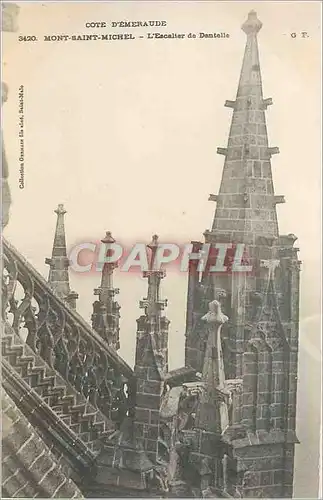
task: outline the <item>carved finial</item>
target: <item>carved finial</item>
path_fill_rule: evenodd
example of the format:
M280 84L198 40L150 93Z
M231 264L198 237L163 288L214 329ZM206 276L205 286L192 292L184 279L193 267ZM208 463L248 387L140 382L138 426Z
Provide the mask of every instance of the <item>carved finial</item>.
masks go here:
M255 34L259 32L262 26L262 25L261 21L257 18L257 13L253 10L251 10L248 15L248 18L244 23L241 28L247 35L251 34Z
M115 243L115 239L112 237L112 233L110 231L106 231L106 235L105 236L101 241L103 243L111 243L109 244Z
M158 234L157 236L156 234L152 236L152 241L146 246L151 250L150 265L149 267L152 272L152 270L156 270L158 269L154 269L155 264L155 260L157 252L158 246L159 246L158 239ZM164 277L165 273L164 269L161 273L160 277Z
M65 208L64 210L64 206L63 204L59 204L57 208L54 212L58 215L64 215L66 212Z
M118 262L114 261L110 262L109 261L103 263L102 268L101 285L97 288L94 289L94 295L99 296L99 299L93 303L93 313L91 317L92 323L92 328L112 347L116 350L120 349L119 332L120 305L115 300L115 295L119 294L119 289L113 286L113 272L116 267L118 267ZM108 246L116 242L110 231L106 231L105 237L100 241L107 246L105 249L105 257L110 257L112 248Z
M76 299L78 298L78 294L70 289L68 268L70 263L67 257L66 243L64 223L64 215L66 211L63 204L58 204L57 209L53 212L57 214L57 219L52 254L51 258L46 258L45 263L49 265L50 269L48 278L48 282L51 289L73 309L76 309Z
M158 246L158 234L157 236L156 234L152 236L152 240L150 244L149 243L148 248L153 249L157 248Z
M201 318L203 320L209 323L214 323L223 324L227 322L228 321L228 317L222 313L221 309L221 305L219 301L215 300L209 303L209 312Z

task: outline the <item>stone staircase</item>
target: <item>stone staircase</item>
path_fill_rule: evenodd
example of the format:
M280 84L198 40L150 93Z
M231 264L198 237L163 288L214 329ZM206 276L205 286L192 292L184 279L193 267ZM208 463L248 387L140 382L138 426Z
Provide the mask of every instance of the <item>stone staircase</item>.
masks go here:
M94 453L98 452L104 439L108 437L115 428L114 423L106 417L79 393L54 370L47 365L37 354L12 331L10 333L10 328L7 324L2 340L2 360L8 363L14 371L16 376L27 384L30 391L35 391L42 401L55 415L57 419L64 423L72 433L86 445L87 449Z
M133 377L133 371L82 318L77 312L70 309L50 288L44 279L9 242L3 240L4 257L3 262L2 307L3 334L1 339L2 349L2 383L6 392L55 455L56 459L60 460L80 478L90 470L104 443L120 424L132 404L131 392Z

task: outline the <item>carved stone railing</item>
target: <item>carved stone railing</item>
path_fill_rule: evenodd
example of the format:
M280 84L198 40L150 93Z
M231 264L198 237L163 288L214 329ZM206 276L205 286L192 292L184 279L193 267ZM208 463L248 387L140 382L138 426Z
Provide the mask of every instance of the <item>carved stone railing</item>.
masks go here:
M9 322L16 333L25 339L26 343L79 392L83 394L90 402L109 418L116 422L121 422L126 414L133 409L133 371L121 357L95 332L91 328L78 313L68 307L49 287L45 280L20 254L10 243L3 239L3 270L2 315L4 321Z

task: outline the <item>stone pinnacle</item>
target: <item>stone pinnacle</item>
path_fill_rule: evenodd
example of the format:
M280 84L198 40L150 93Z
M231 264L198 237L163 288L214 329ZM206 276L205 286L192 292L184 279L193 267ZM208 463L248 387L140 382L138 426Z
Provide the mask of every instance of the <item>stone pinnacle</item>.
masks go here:
M62 215L60 214L64 215L66 212L65 208L64 210L64 206L63 204L59 204L57 208L54 212L58 215Z
M106 243L115 243L115 239L112 237L112 233L110 231L106 231L106 235L105 236L101 241L101 242Z
M262 25L261 21L257 18L257 16L256 12L252 10L253 11L249 11L248 18L244 23L241 28L247 35L251 34L255 34L259 32L262 26Z

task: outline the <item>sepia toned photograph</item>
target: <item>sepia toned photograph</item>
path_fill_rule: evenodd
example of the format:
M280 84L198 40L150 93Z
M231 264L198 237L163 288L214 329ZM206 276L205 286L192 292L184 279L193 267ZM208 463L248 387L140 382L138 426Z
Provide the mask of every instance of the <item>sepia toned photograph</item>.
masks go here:
M1 202L2 324L1 498L280 498L311 499L322 498L322 424L321 281L322 99L321 2L149 1L69 1L1 2L2 30L2 180Z

